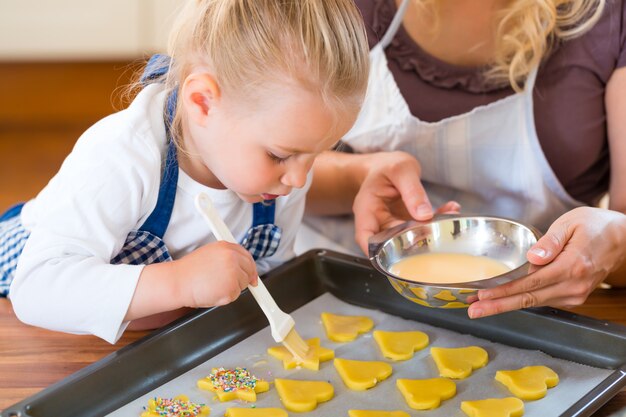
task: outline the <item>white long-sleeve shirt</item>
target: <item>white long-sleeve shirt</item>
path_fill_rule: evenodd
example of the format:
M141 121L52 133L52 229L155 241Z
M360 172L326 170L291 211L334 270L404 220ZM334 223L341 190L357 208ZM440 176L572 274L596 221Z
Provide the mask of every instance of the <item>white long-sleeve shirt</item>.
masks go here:
M54 330L79 334L93 334L111 343L116 343L129 322L123 322L144 265L110 265L110 261L122 248L129 232L138 229L151 213L156 204L167 145L163 119L165 93L161 85L152 85L145 88L127 109L101 120L82 135L58 172L41 192L24 206L21 217L24 227L31 233L22 252L10 291L10 297L17 317L26 323ZM215 240L205 222L195 209L194 198L201 191L209 195L236 239L241 240L252 223L252 204L241 201L233 191L212 189L196 182L179 169L176 197L170 222L163 239L173 259L177 259L199 247ZM310 174L306 186L278 199L276 203L276 225L282 229L281 243L273 256L256 261L259 273L264 273L294 256L293 242L304 211L305 195L311 183Z

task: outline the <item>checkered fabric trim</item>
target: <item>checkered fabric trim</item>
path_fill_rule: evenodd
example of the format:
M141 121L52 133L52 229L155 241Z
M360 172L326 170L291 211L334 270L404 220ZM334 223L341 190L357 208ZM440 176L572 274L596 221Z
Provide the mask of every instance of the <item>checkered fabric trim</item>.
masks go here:
M273 224L263 224L250 228L242 241L241 245L250 252L255 260L265 257L272 256L276 251L279 245L282 234L281 228Z
M146 265L160 262L171 261L172 259L164 242L159 238L146 231L139 230L130 232L122 249L115 257L111 259L110 264Z
M0 222L0 296L5 297L8 295L10 285L14 277L19 257L30 234L23 226L21 222L21 216L18 215L6 221Z

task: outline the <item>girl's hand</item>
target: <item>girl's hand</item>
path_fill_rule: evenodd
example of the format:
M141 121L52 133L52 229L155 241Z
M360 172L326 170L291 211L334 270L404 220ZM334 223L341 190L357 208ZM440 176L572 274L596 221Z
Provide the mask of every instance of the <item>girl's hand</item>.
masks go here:
M626 216L620 212L588 207L581 207L570 211L555 221L544 236L527 252L527 258L531 264L531 273L527 276L495 288L478 292L478 301L470 305L468 313L471 318L476 318L528 307L548 305L569 307L583 304L589 295L609 274L622 266L626 259Z
M180 259L173 262L176 276L178 280L179 289L184 301L184 305L188 307L204 307L224 305L236 300L243 289L250 285L256 286L258 277L255 263L250 253L240 245L226 242L220 241L202 246Z
M398 152L383 152L372 154L367 173L354 200L353 207L355 218L356 240L363 251L367 254L368 246L368 239L375 234L383 230L394 226L412 218L416 220L429 220L434 215L432 207L420 180L421 169L418 161L408 153ZM436 213L458 213L460 207L458 203L451 201L437 209Z

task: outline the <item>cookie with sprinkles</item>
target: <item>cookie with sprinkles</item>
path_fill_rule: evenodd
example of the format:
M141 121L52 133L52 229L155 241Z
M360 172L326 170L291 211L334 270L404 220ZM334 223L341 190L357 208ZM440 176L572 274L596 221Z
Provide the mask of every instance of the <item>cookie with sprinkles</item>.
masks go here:
M155 397L149 400L148 406L143 408L145 411L141 413L141 417L209 417L210 409L206 404L192 403L186 395L179 395L173 398L167 398Z
M251 374L246 368L237 367L233 369L217 368L213 368L210 375L197 381L198 388L216 393L219 400L223 402L238 399L250 402L255 402L257 398L257 393L265 392L269 390L269 383Z

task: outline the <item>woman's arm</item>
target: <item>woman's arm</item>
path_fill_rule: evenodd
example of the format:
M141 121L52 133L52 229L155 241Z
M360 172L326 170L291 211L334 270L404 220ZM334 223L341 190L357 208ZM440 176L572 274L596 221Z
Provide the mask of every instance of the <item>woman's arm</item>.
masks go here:
M626 214L626 67L622 67L614 72L607 85L605 98L607 117L609 144L611 165L611 176L609 194L609 209ZM612 285L621 286L626 286L626 255L624 253L621 265L607 277L606 282ZM622 248L626 252L623 242ZM626 236L621 237L626 241Z
M312 215L339 215L351 213L354 199L368 171L368 163L372 158L371 154L357 154L332 151L326 151L316 158L313 169L314 174L311 186L307 195L306 206L306 213Z

